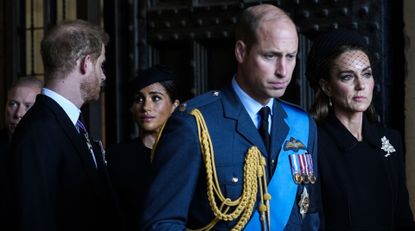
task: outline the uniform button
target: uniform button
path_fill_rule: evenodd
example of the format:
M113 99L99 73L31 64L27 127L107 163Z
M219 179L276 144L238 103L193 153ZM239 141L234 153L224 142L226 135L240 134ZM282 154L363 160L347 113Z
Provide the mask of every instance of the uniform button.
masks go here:
M275 165L275 160L272 160L271 163L273 165Z
M236 177L232 177L232 182L234 183L236 183L240 180Z

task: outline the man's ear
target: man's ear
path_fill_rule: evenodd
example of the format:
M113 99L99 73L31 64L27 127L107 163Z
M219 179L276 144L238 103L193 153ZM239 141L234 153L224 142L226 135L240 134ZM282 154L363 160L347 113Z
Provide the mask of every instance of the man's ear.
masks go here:
M88 66L92 64L91 60L91 56L89 55L85 55L84 57L80 59L80 67L79 67L81 74L85 74L87 72Z
M324 79L320 79L319 82L319 84L322 90L327 96L331 97L332 95L332 89L327 80Z
M238 40L235 45L235 56L238 63L242 63L246 55L247 49L246 45L245 44L242 40Z

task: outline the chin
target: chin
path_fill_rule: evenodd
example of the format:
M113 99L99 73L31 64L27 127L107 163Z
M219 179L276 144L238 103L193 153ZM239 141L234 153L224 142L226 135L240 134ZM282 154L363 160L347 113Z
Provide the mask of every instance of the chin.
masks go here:
M156 132L157 129L156 129L152 127L145 126L143 127L142 128L145 133L151 133Z
M274 98L279 98L283 96L285 92L286 91L281 91L283 92L275 92L269 97Z
M100 95L99 93L92 95L88 101L95 101L99 99Z

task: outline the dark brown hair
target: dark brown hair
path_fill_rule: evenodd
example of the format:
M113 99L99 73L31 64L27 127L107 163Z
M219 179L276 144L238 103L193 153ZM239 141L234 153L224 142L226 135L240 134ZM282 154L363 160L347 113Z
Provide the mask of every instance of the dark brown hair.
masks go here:
M108 35L98 26L83 20L74 20L72 21L63 21L48 31L43 39L41 43L41 52L45 74L45 80L53 78L60 74L64 75L70 72L74 67L78 59L86 55L91 55L92 61L95 62L101 54L102 46L107 44L109 40Z

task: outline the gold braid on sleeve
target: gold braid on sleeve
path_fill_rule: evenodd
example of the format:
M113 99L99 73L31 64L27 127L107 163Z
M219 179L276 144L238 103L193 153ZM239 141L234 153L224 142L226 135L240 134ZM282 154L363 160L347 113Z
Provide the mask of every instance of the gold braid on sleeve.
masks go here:
M204 119L201 113L197 108L190 112L195 118L197 124L200 144L206 171L207 191L207 195L210 206L215 218L209 224L202 228L193 230L193 231L210 230L220 221L233 221L240 218L231 231L238 231L243 229L249 220L253 212L255 206L259 185L261 202L259 208L263 228L266 227L266 219L269 223L269 201L272 197L268 194L267 187L267 183L265 170L266 164L265 158L261 154L259 150L255 145L249 148L245 158L243 190L241 196L237 199L233 201L229 198L225 198L221 191L216 171L213 147L211 139Z

